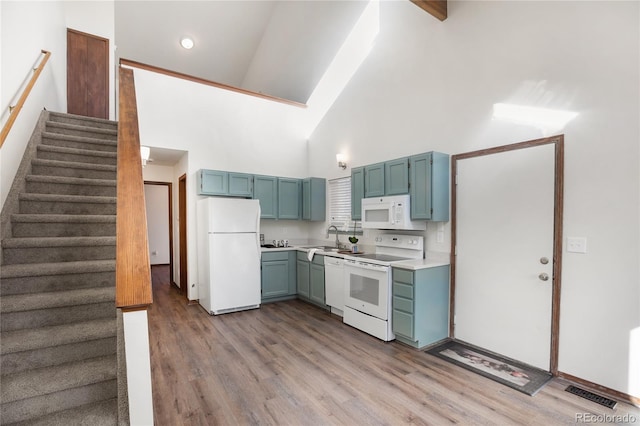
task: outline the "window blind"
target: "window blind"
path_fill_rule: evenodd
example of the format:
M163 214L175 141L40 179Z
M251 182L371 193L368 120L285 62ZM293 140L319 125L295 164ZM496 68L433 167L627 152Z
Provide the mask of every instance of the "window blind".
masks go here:
M329 202L330 226L333 225L337 227L339 231L352 234L354 225L351 219L351 177L346 177L329 180ZM359 221L355 232L361 232L361 227Z

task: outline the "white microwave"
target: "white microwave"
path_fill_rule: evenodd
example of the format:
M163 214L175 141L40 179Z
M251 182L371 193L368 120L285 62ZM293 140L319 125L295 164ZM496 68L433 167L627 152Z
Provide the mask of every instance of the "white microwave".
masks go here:
M362 198L362 229L413 230L426 230L426 221L412 221L410 217L410 197L408 193L404 195L390 196L385 197L367 198Z

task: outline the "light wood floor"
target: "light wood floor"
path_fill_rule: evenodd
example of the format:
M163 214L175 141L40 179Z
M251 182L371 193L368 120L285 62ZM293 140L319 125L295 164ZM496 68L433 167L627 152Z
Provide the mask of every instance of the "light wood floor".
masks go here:
M611 415L631 413L640 425L640 409L620 403L614 411L563 391L568 383L556 379L532 397L396 342L385 343L342 323L340 318L298 300L263 305L260 309L211 317L197 305L188 306L178 290L168 283L168 267L153 267L154 303L149 313L154 412L157 425L233 425L240 424L317 425L334 424L345 425L452 424L517 424L540 425L573 424L581 414Z

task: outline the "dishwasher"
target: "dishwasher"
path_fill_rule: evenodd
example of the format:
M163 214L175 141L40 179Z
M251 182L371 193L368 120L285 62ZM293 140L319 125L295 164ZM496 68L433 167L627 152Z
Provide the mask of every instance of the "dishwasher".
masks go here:
M343 269L344 259L330 256L324 256L325 276L325 303L331 307L331 312L339 316L343 316L344 304L344 284Z

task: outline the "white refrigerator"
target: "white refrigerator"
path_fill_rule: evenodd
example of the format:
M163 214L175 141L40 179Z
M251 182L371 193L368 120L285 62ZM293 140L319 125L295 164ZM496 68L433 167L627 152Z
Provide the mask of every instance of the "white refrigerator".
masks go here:
M215 197L208 197L197 202L197 243L199 304L211 315L215 315L248 309L259 308L261 300L260 253L259 227L260 223L260 206L258 200L239 199Z

